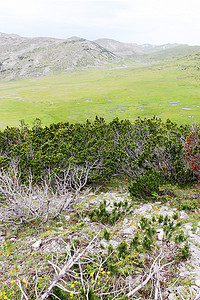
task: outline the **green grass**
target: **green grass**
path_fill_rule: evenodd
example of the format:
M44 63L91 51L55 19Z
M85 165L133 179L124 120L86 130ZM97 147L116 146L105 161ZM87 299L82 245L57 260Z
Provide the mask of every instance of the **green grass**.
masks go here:
M79 71L69 71L60 75L56 75L47 77L5 82L0 82L0 128L3 129L7 126L19 126L19 119L24 119L26 123L31 124L36 117L42 119L42 125L49 125L50 123L62 121L81 122L87 119L94 119L95 115L103 116L108 121L116 117L133 120L139 116L144 117L151 117L155 115L165 120L169 118L182 124L185 123L200 123L200 72L194 68L181 68L181 64L184 65L184 60L180 61L165 63L151 65L135 66L130 63L125 67L112 66L96 69L90 69Z

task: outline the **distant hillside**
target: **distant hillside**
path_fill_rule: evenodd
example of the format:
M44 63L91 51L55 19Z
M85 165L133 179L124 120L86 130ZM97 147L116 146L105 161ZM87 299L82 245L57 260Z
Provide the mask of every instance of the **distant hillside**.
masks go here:
M110 39L99 39L95 41L91 41L77 37L73 37L66 39L60 39L44 37L30 38L22 37L15 34L10 34L0 33L0 80L12 80L20 78L27 78L62 72L69 69L82 68L93 66L101 66L106 64L119 62L127 58L131 59L134 58L140 63L150 63L164 60L179 59L185 56L189 56L199 52L200 48L199 46L193 46L173 44L155 45L147 44L139 45L135 43L124 43Z
M109 39L99 39L94 41L96 42L96 43L117 55L121 57L134 56L157 52L166 50L167 49L172 48L177 46L179 44L173 44L155 45L147 44L139 45L135 43L123 43L115 40Z
M0 78L10 80L25 77L34 77L52 73L56 71L63 71L69 69L73 69L77 67L97 66L109 63L116 62L120 60L116 55L99 45L91 41L77 37L73 37L65 40L50 38L25 38L13 34L11 35L0 33Z
M189 58L192 54L192 56L199 52L200 52L200 46L179 45L178 45L173 47L164 49L165 50L154 52L155 53L150 53L143 55L142 59L145 60L150 61L148 60L155 61L169 60L182 59L187 57Z
M123 43L115 40L109 39L97 39L99 40L95 40L94 42L117 55L118 56L122 57L129 56L133 56L144 53L143 49L138 45L135 43Z

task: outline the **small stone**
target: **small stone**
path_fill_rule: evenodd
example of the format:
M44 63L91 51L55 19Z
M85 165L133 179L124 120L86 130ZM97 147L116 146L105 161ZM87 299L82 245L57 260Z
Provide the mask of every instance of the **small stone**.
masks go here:
M124 229L124 234L131 234L129 235L133 234L134 230L135 230L135 226L129 226L131 227L126 227L128 228Z
M66 215L68 216L65 216L65 220L68 221L70 220L70 215Z
M184 219L188 217L188 215L183 211L181 211L180 214L180 219Z
M40 239L37 241L33 244L32 243L32 247L34 251L38 250L41 244L41 239Z
M114 240L110 240L110 243L113 247L115 250L118 246L119 244L120 243Z
M108 248L108 244L106 240L104 239L103 238L100 242L100 246L101 244L105 250L106 249Z
M176 300L177 298L175 293L170 293L168 297L168 300Z
M190 223L186 223L184 226L186 230L191 231L192 229L192 227Z
M14 237L9 240L15 242L16 241L16 237L15 239Z
M197 279L195 282L195 283L199 288L200 286L200 279Z
M164 232L163 229L158 229L157 232L157 239L160 241L162 241L164 236Z
M86 217L82 220L85 222L90 222L90 218L88 217Z
M127 225L129 221L128 220L126 217L123 222L123 225Z

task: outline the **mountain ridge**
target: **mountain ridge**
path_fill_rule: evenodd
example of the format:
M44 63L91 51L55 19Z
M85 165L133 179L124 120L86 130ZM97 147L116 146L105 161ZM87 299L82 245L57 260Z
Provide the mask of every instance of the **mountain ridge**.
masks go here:
M36 38L26 38L15 35L14 34L10 35L0 33L0 78L2 79L11 80L24 77L29 77L42 76L47 74L51 74L57 71L63 71L79 67L98 66L110 63L117 62L121 59L111 52L99 45L91 41L77 37L71 37L67 39L60 39L40 37Z
M140 55L161 51L170 48L178 46L180 44L171 44L169 43L161 45L152 45L147 43L145 44L140 45L136 43L125 43L121 42L111 39L99 39L94 41L97 43L117 55L124 57L129 56Z
M49 75L54 73L61 72L72 69L102 66L106 64L115 63L129 59L136 59L139 63L154 62L166 59L172 59L186 55L192 54L196 51L200 51L200 46L191 46L179 44L171 44L155 45L147 44L139 45L136 43L124 43L111 39L100 39L92 41L80 37L74 36L64 39L48 37L36 37L30 38L26 37L22 37L16 34L8 34L0 32L0 80L11 80Z

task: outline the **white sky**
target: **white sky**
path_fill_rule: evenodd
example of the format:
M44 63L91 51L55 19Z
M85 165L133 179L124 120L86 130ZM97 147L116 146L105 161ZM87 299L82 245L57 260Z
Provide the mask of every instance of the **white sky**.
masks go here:
M67 38L73 36L77 36L92 40L100 38L112 38L124 42L160 44L167 43L186 43L192 45L200 45L200 0L0 0L0 32L9 33L15 33L26 37L44 36L62 38Z

